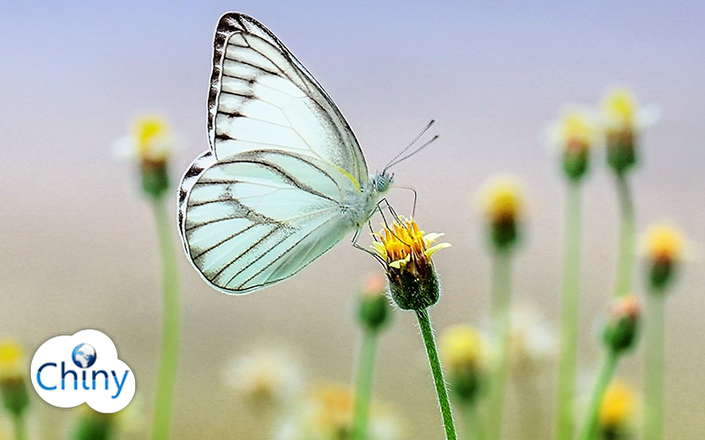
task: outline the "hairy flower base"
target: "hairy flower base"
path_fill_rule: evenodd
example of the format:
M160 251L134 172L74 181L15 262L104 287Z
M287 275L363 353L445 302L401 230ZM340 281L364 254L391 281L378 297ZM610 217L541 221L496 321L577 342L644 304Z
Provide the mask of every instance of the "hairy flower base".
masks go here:
M440 284L432 262L429 260L427 265L422 266L423 272L414 272L403 269L389 268L387 274L390 281L390 290L392 298L399 308L406 310L419 310L427 308L437 302L440 297Z

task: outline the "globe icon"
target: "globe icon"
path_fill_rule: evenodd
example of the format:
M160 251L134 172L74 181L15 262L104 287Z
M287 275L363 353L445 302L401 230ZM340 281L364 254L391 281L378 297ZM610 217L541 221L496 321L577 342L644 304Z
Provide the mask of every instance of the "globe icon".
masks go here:
M95 363L97 356L96 352L93 346L85 343L81 343L75 347L72 353L72 359L75 365L81 368L89 368Z

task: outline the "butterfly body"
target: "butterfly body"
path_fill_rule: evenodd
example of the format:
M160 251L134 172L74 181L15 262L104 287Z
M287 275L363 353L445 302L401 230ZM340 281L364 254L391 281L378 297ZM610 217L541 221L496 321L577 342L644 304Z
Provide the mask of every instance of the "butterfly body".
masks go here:
M214 40L214 62L208 98L208 124L210 149L195 160L182 178L179 195L179 229L187 256L203 278L214 288L230 294L248 293L284 280L297 273L353 231L359 230L369 219L392 182L392 176L384 172L369 177L362 151L352 131L337 107L315 79L273 33L251 17L237 13L226 13L219 21Z

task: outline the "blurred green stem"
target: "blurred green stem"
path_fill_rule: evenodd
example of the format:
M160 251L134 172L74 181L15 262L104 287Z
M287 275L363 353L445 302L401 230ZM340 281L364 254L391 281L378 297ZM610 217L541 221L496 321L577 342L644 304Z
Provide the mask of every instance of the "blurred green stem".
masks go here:
M663 436L664 391L665 371L665 355L664 350L665 328L665 291L659 290L650 292L647 296L647 314L645 334L645 399L644 440L661 440Z
M610 349L605 358L596 382L587 411L586 421L579 439L584 440L595 440L597 437L598 419L600 409L605 392L611 381L617 366L619 358L619 354L617 351Z
M622 173L617 176L617 185L621 215L620 238L619 246L618 267L616 277L614 296L617 297L631 293L631 283L634 260L635 234L635 218L633 200L628 180L626 174Z
M466 403L460 406L462 412L465 426L465 440L484 440L484 430L479 415L479 405L476 399L475 401Z
M362 345L360 354L356 390L353 431L355 440L364 440L367 438L369 411L371 396L376 346L378 332L371 329L364 329Z
M486 432L489 439L496 440L501 439L502 431L502 419L509 360L510 330L511 273L511 256L509 250L498 250L495 254L493 269L493 274L491 298L491 316L493 328L493 337L497 354L490 380L487 407L487 425Z
M162 265L164 299L162 323L162 341L157 384L152 436L152 440L165 440L169 439L169 433L177 368L179 334L180 328L179 319L180 309L178 271L171 226L174 224L173 217L168 211L163 197L156 197L152 199L156 222Z
M444 377L441 363L439 357L430 317L427 309L416 310L417 318L429 361L439 404L443 421L447 440L457 440L457 433L455 428L451 406L446 383Z
M575 412L574 399L577 368L577 352L579 311L580 273L581 215L580 183L575 181L569 181L565 237L563 288L561 316L560 350L558 384L556 440L569 440L573 438Z
M15 440L27 440L28 437L27 432L26 424L24 414L24 412L20 411L14 413L13 416Z

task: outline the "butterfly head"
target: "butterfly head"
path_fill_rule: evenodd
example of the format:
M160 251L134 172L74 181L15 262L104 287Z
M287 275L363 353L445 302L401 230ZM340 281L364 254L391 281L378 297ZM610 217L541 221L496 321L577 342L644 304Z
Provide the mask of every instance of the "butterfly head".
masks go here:
M386 193L391 187L393 183L394 179L394 174L387 172L386 170L376 173L372 180L372 186L375 191L380 194Z

